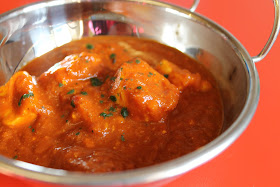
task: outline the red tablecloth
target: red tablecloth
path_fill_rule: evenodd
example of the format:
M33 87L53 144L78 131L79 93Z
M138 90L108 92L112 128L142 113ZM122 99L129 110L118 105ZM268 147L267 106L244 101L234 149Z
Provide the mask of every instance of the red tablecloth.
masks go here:
M256 64L260 79L260 101L256 112L249 126L236 142L231 145L226 151L207 163L183 175L172 182L166 185L167 187L190 186L208 186L245 187L276 186L280 186L280 148L280 125L279 121L280 89L280 39L278 39L265 59ZM224 27L236 37L244 46L252 56L256 55L260 52L267 40L272 28L273 22L274 12L272 0L236 0L232 1L218 0L201 0L197 12L209 18ZM10 177L0 174L0 186L29 187L38 186L38 184ZM0 13L38 0L1 0ZM185 1L192 1L190 0L165 0L181 6L186 6ZM42 183L41 187L45 186Z

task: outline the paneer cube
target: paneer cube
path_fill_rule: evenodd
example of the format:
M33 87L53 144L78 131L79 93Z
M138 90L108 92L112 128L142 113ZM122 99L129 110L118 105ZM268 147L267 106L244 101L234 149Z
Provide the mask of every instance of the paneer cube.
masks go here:
M37 117L37 112L36 107L37 103L36 92L37 92L35 86L36 83L33 77L26 72L22 71L15 74L5 85L0 87L0 118L1 124L6 125L10 127L16 127L25 126L29 125L35 121Z
M57 87L59 85L57 84L66 85L70 83L75 80L81 80L86 79L90 77L95 77L102 72L107 70L106 69L103 63L101 63L101 59L98 54L90 53L82 52L84 53L70 55L64 58L62 61L57 63L53 66L47 71L42 74L38 77L38 83L53 94L57 91L52 89Z
M193 86L196 89L202 91L207 91L211 88L212 88L211 84L207 81L202 79L199 73L192 73L188 70L186 69L182 69L167 60L163 59L156 67L155 69L167 77L168 77L168 80L173 84L181 91L187 87L189 86Z
M164 120L167 114L175 108L178 102L179 96L179 92L177 88L172 84L162 75L155 70L147 63L139 59L135 59L124 63L118 70L115 76L117 78L112 82L111 94L116 97L116 102L120 105L127 108L130 116L135 120L147 122Z

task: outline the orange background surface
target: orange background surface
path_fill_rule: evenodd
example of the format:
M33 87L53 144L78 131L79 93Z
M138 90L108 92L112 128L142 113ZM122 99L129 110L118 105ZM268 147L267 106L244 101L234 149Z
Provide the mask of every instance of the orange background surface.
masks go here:
M249 126L245 131L230 147L217 157L205 164L183 175L171 182L165 185L165 187L172 187L189 186L194 187L198 186L249 187L255 187L268 186L272 187L280 186L280 125L279 121L280 91L280 39L278 38L272 49L265 59L256 64L260 79L260 101L256 112ZM196 11L212 20L228 30L231 33L240 41L252 56L256 55L260 52L267 40L272 28L274 15L273 3L272 0L234 0L230 1L224 0L200 0L200 3ZM43 184L39 185L32 182L11 177L0 174L0 186L29 187L44 187L49 185ZM2 13L12 9L39 0L1 0L0 13ZM186 7L191 0L164 0L174 4Z

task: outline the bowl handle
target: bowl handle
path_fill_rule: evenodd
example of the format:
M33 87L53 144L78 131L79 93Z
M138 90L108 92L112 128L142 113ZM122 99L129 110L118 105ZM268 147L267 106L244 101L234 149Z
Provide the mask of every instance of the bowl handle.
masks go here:
M274 11L275 9L274 18L274 23L272 31L268 40L261 52L256 56L252 57L252 60L254 63L260 61L267 55L274 43L276 39L279 32L280 25L279 16L280 18L279 4L280 0L273 0L274 2Z
M194 12L196 9L199 3L199 0L194 0L192 6L188 9L192 12Z

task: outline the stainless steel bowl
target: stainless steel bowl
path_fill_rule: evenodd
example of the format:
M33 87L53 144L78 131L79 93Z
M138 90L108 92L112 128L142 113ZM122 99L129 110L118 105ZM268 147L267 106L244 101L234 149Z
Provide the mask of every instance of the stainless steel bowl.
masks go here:
M275 21L272 33L266 45L259 55L255 57L251 57L241 44L229 32L205 17L193 12L199 1L194 2L193 6L190 10L157 1L145 0L138 1L134 0L62 0L56 1L52 0L40 2L13 10L0 16L0 84L4 84L16 71L30 60L43 54L58 46L86 36L107 35L129 35L137 37L151 38L168 45L174 47L196 59L210 70L216 78L221 90L224 104L224 120L223 133L214 140L203 147L189 154L168 162L144 168L115 173L97 174L87 174L47 168L19 161L13 160L0 156L0 172L4 174L19 176L40 181L60 184L83 185L126 185L147 184L169 179L184 173L213 158L230 145L245 129L249 123L256 109L259 97L259 78L254 63L260 60L266 55L273 44L279 31L279 0L274 0L275 10Z

